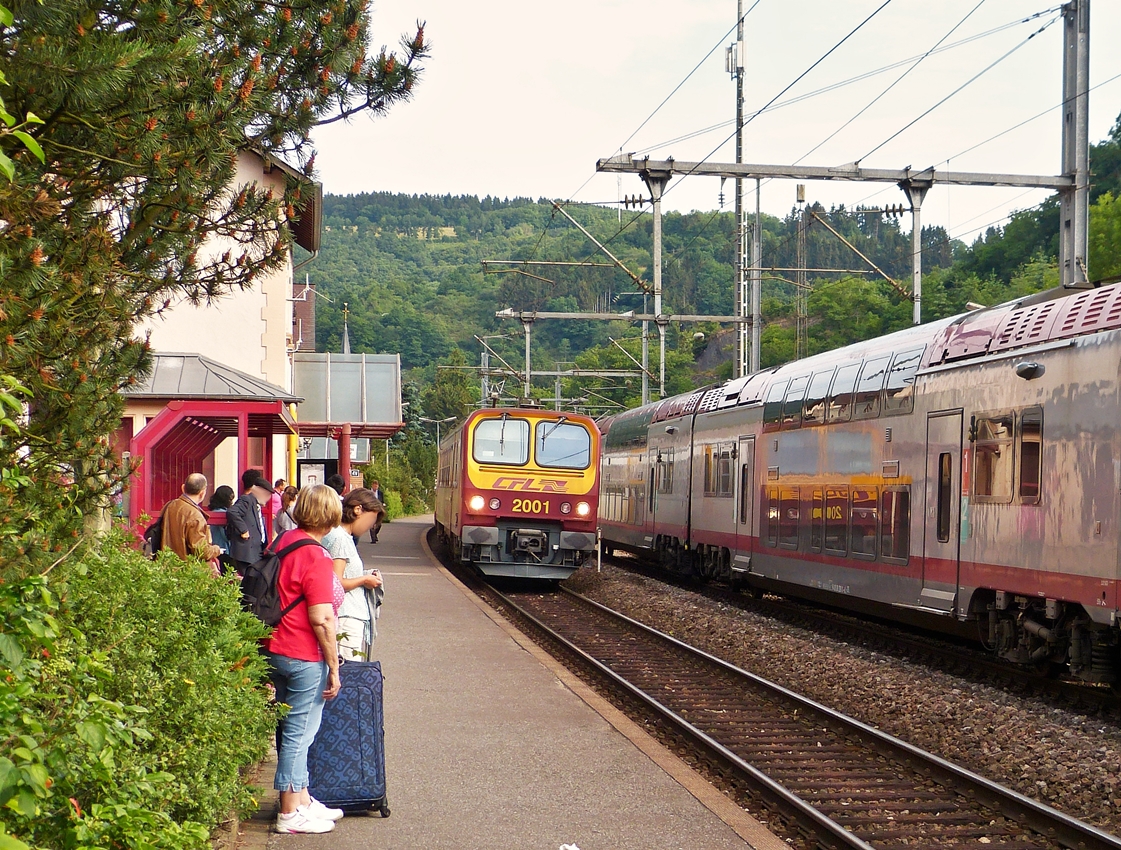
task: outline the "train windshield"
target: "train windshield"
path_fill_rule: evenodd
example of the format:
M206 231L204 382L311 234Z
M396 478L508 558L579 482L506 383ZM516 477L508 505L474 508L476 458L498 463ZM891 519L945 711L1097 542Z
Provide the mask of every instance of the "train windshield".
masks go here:
M589 467L591 460L591 436L584 426L566 422L562 418L557 420L544 420L537 423L535 441L535 458L538 465L544 467L583 469Z
M488 418L480 421L475 425L473 443L473 456L476 462L487 464L520 465L527 463L529 456L530 426L527 420L514 418L504 413L501 418Z

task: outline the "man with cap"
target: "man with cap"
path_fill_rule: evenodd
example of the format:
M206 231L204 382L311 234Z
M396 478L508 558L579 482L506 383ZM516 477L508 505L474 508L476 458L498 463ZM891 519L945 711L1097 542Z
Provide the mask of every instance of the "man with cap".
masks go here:
M269 539L261 508L272 497L273 487L256 469L251 469L242 474L243 493L227 511L227 535L230 545L230 555L236 563L237 573L242 574L245 568L260 559Z

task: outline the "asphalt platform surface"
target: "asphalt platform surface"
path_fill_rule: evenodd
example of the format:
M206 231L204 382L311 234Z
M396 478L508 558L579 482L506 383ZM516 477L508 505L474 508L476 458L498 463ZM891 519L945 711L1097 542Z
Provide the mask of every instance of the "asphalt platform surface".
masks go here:
M385 680L385 730L389 819L374 814L346 816L330 834L301 836L272 833L276 796L268 793L257 816L242 823L238 850L417 848L436 850L720 850L727 848L776 849L787 846L475 598L432 557L424 541L431 516L398 520L384 526L376 545L364 539L358 548L367 565L382 569L386 592L374 655L382 664ZM273 764L264 764L257 782L271 789Z

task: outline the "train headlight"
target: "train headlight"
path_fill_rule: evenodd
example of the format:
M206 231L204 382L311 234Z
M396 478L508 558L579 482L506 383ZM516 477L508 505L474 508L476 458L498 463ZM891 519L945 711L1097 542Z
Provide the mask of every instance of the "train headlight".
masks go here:
M580 501L576 506L576 512L579 517L587 517L590 513L590 505L586 502Z
M471 511L476 512L482 511L485 505L485 500L483 496L477 494L468 499L468 507Z
M572 508L570 502L562 502L560 506L560 512L565 515L571 513Z
M497 498L491 498L489 501L489 508L492 510L497 510L500 508L501 504L500 500Z

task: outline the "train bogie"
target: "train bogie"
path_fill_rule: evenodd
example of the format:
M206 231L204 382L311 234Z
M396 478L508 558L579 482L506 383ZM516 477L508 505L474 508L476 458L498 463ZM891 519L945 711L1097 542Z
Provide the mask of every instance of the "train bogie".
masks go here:
M1118 592L1121 563L1121 388L1121 286L1081 292L1056 291L869 341L615 416L607 426L603 462L604 540L700 575L817 599L958 631L966 623L1000 655L1027 665L1061 664L1088 681L1117 681L1119 665ZM629 488L631 507L623 512L607 505L621 487Z

